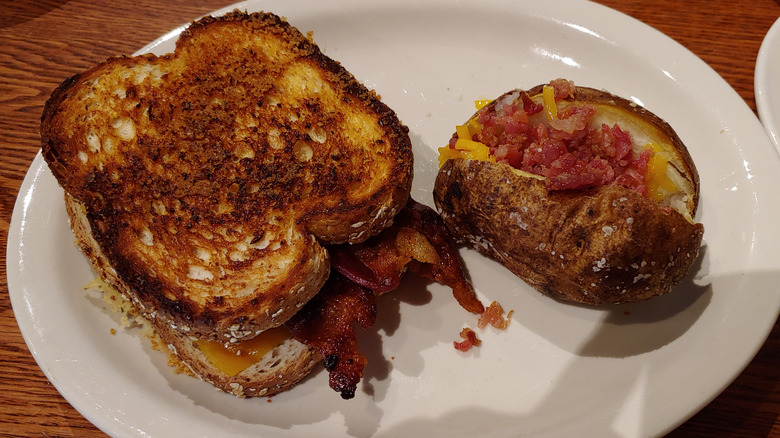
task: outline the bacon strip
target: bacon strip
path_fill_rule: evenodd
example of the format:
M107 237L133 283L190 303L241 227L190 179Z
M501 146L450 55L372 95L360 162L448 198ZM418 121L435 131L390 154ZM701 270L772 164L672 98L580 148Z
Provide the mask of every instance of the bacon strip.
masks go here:
M395 289L400 283L400 279L407 268L413 272L452 288L454 297L464 309L472 313L480 314L486 310L477 297L472 285L466 278L455 247L454 240L438 214L431 208L410 199L405 207L394 219L394 224L379 235L361 244L355 245L341 245L330 247L332 268L356 283L368 288L377 293L385 293ZM426 242L435 251L434 260L428 253L421 242Z
M480 314L484 311L484 307L477 297L472 285L466 278L455 247L454 239L449 232L440 216L431 208L410 199L405 209L396 217L396 221L419 231L433 245L441 259L440 263L435 264L419 263L410 263L410 270L452 288L454 297L463 308L471 313Z
M361 256L357 252L358 248L347 245L340 245L329 248L329 253L331 257L331 264L332 268L353 282L359 285L378 293L385 293L396 289L400 283L402 275L402 269L394 269L384 272L376 272L366 265L366 259L371 256L377 257L375 250L371 255L367 253ZM389 236L383 234L381 238L376 244L379 246L386 246L393 243ZM392 233L398 231L391 229L385 232ZM370 252L371 247L368 247Z
M333 246L329 248L332 270L330 277L321 291L285 324L297 340L318 351L325 360L325 367L329 372L329 385L346 399L353 398L367 360L357 349L355 323L368 330L376 320L376 296L396 289L407 269L452 288L455 297L463 308L473 313L482 313L484 309L472 286L466 279L451 236L437 213L431 209L410 199L407 205L396 217L392 226L362 244Z
M366 358L358 352L354 324L357 323L365 329L371 328L376 319L375 296L369 291L337 273L333 273L319 293L285 324L295 339L318 351L325 359L324 364L329 373L329 386L341 394L341 398L348 399L354 397L357 385L363 374L363 369L367 362Z

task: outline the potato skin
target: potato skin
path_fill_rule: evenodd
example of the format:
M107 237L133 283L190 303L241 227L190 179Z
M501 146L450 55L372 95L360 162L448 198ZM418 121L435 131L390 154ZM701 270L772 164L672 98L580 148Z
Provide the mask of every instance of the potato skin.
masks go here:
M684 277L698 256L704 226L689 222L678 212L659 207L654 201L626 188L607 186L586 190L548 192L543 180L527 176L504 164L452 158L444 163L437 176L434 188L434 202L449 229L458 239L499 262L539 291L554 298L592 305L641 301L667 292Z

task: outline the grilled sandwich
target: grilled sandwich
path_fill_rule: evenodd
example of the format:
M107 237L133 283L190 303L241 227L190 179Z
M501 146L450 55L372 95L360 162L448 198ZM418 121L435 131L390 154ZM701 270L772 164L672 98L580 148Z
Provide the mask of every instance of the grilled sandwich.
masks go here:
M354 245L383 232L407 203L412 181L412 148L407 129L390 108L286 20L273 14L234 11L219 17L206 17L192 23L179 37L173 54L112 58L65 81L47 101L40 124L43 156L65 193L66 207L78 245L91 262L100 278L131 302L138 317L148 322L169 348L194 374L237 396L269 395L289 388L326 357L291 337L283 325L318 293L332 273L328 245Z

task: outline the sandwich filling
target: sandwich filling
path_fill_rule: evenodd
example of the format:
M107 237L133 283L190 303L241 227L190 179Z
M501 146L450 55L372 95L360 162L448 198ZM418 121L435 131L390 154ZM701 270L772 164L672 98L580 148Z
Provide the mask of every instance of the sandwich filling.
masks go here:
M264 331L251 339L235 343L228 343L206 340L200 340L194 341L197 347L204 355L208 361L222 373L228 376L234 376L261 360L261 358L291 337L289 331L283 327L278 327Z

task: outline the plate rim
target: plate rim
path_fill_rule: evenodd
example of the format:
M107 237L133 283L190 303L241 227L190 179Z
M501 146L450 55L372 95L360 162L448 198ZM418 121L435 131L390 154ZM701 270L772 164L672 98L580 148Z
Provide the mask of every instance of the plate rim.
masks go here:
M770 27L762 41L757 55L754 76L755 99L758 116L775 148L780 154L780 104L772 101L767 89L771 81L770 70L772 63L772 57L780 59L780 19L779 17ZM780 60L776 60L775 64L780 65ZM776 94L780 94L779 90Z

